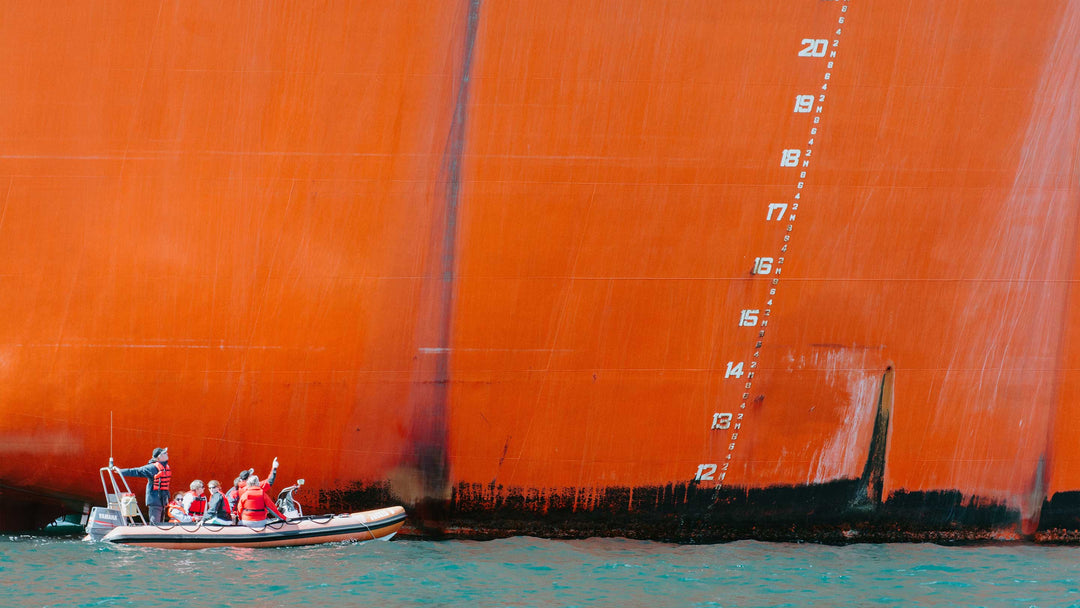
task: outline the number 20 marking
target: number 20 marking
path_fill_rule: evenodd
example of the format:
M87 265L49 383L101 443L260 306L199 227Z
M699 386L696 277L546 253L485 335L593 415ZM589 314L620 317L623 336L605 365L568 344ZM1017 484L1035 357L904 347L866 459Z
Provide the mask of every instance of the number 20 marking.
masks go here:
M827 51L828 45L829 44L827 39L802 39L801 44L805 45L804 48L799 51L798 56L803 57L824 57Z

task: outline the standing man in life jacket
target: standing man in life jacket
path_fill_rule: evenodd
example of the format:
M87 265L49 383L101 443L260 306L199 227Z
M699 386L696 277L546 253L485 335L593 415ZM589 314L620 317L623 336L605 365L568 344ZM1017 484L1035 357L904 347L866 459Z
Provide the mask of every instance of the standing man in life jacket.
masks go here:
M193 521L197 521L201 519L206 510L207 499L204 493L204 485L202 481L197 479L190 483L190 490L183 495L182 505L184 509L191 517Z
M168 463L168 448L158 448L153 449L152 457L147 465L140 467L127 469L113 468L124 477L142 477L150 479L147 485L145 502L147 507L150 523L155 524L161 523L166 520L167 515L165 511L169 498L170 482L172 473Z
M242 524L249 527L260 528L266 525L268 512L273 513L284 522L285 518L278 510L271 499L264 491L256 475L250 475L246 482L246 487L238 504L238 508Z

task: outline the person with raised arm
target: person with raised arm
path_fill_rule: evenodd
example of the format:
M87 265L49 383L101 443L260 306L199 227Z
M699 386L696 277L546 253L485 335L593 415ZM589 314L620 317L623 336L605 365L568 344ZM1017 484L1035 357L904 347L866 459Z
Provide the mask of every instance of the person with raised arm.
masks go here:
M168 463L169 457L167 448L158 447L153 450L151 459L148 464L141 467L123 469L113 466L114 470L124 477L142 477L148 479L145 501L151 525L164 522L167 517L165 510L170 498L169 494L172 471Z
M239 501L238 508L242 524L249 527L261 528L267 524L267 516L269 512L274 514L283 521L287 519L280 512L266 494L261 485L257 475L250 475L246 482L246 488Z

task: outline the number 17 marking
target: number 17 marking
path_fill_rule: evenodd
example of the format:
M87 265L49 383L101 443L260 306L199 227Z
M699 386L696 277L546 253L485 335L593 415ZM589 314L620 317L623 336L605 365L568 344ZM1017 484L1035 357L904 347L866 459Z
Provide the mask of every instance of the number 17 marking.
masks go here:
M782 203L773 203L768 205L767 222L773 219L773 210L779 210L779 213L777 215L776 221L783 221L783 216L786 211L788 207L788 204Z

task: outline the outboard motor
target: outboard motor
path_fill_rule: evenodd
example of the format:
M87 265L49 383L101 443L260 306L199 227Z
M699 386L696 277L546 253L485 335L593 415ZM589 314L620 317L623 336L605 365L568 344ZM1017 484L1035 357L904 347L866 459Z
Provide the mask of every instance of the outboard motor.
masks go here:
M107 534L117 527L124 525L124 521L119 510L102 507L92 507L86 527L87 535L84 540L100 541Z
M137 500L124 478L115 474L112 458L109 458L109 466L99 469L99 474L105 494L107 507L92 507L86 527L87 535L84 540L100 541L106 535L117 527L128 525L136 525L136 517L144 526L146 522L139 507Z

